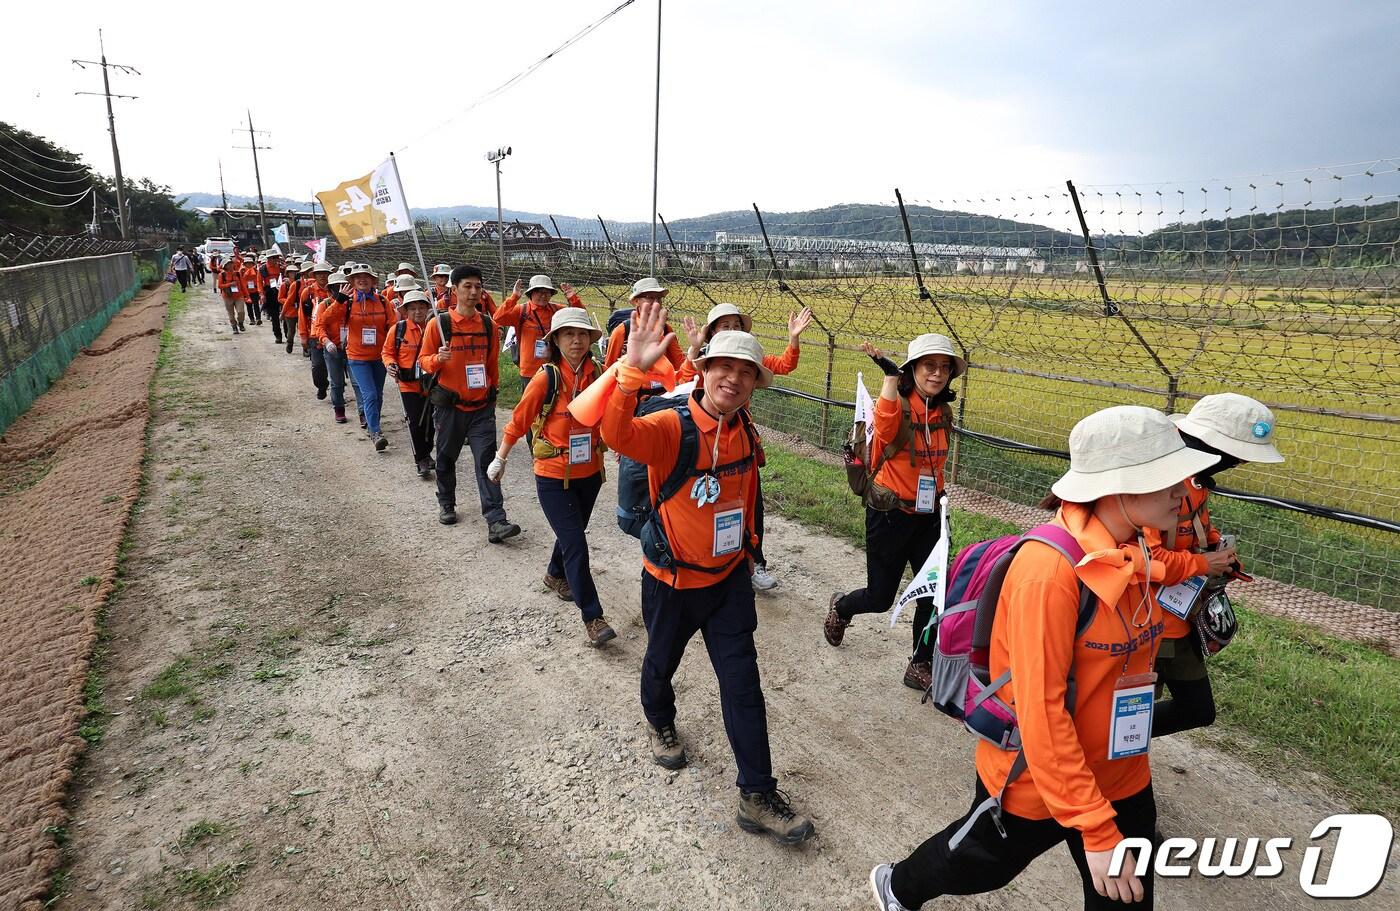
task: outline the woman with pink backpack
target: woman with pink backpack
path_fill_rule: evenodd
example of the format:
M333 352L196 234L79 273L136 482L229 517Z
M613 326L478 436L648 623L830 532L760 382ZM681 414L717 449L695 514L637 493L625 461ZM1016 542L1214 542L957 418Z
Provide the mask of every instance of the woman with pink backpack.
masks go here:
M1151 737L1155 659L1167 616L1158 599L1169 568L1152 558L1144 530L1173 527L1186 480L1213 466L1220 456L1188 448L1170 418L1150 408L1118 405L1083 418L1069 434L1070 468L1052 487L1055 519L1024 537L986 582L988 598L979 598L968 691L983 690L967 703L967 727L979 736L972 808L897 864L877 864L869 879L880 911L913 911L937 896L986 893L1009 884L1038 856L1064 842L1081 874L1085 909L1112 908L1116 901L1150 909L1153 887L1150 863L1139 880L1131 851L1116 876L1108 874L1115 847L1126 838L1153 840L1157 822L1148 752Z

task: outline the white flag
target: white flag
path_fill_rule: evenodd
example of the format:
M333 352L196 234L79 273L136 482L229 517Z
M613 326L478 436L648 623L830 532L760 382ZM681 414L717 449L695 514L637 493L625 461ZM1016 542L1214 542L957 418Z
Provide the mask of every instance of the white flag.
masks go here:
M867 448L873 435L874 421L874 406L873 401L863 381L863 374L858 371L855 400L855 412L854 421L858 423L863 421L865 428Z
M891 620L892 628L906 605L922 598L932 598L935 603L931 621L942 613L945 605L946 577L949 548L949 526L946 493L939 499L940 521L940 535L937 543L927 559L897 602Z
M279 244L289 243L289 226L286 222L273 228L273 237L275 242Z

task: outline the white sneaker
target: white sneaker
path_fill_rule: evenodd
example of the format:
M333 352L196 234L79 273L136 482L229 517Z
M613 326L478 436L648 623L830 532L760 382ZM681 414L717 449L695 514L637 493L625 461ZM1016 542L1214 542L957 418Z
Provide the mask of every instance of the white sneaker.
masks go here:
M870 885L879 911L908 911L894 896L890 887L893 866L889 864L879 864L872 869L870 877Z
M752 586L757 591L770 591L778 586L778 582L767 570L766 566L760 565L756 565L752 574Z

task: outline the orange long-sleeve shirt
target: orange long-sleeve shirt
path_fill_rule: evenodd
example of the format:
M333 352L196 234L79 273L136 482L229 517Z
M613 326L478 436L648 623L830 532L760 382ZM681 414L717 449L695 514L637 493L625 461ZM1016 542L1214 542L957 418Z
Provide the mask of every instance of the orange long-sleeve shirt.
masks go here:
M263 289L261 276L257 267L250 265L241 270L240 279L243 289L243 294L246 300L253 301L261 296Z
M329 289L320 287L314 280L299 290L297 307L298 331L304 344L310 344L313 335L315 318L320 314L317 305L322 301L329 299Z
M243 297L243 282L241 278L242 265L239 259L235 258L228 261L219 272L215 287L227 297Z
M386 368L395 364L398 368L398 385L402 392L421 393L418 381L418 363L424 331L424 327L410 319L399 321L390 327L383 346L381 358ZM404 323L404 332L401 342L396 345L398 330L398 323Z
M762 359L763 365L776 375L789 375L797 368L801 350L790 343L781 355L764 355ZM695 379L698 386L703 387L703 375L687 355L682 366L677 369L676 380L677 384L681 384Z
M1150 586L1143 578L1136 544L1119 547L1088 505L1065 503L1053 521L1073 534L1088 556L1077 570L1052 548L1036 541L1023 544L1007 570L991 635L989 672L993 680L1009 668L1013 677L998 697L1015 705L1028 768L1002 795L1006 811L1029 820L1051 818L1082 833L1086 851L1110 850L1122 837L1110 802L1134 795L1150 784L1149 754L1108 760L1110 724L1115 686L1122 676L1150 672L1162 634L1165 614L1154 598L1164 567L1154 564ZM1002 788L1016 754L979 741L975 766L984 785L993 795ZM1079 578L1099 597L1096 613L1084 635L1076 640ZM1078 695L1073 716L1065 708L1065 697L1072 658ZM1135 613L1146 625L1135 629Z
M329 340L345 347L348 360L364 361L377 360L381 357L383 341L395 318L393 310L374 291L368 292L351 292L351 299L344 304L336 303L322 307L312 334L322 342Z
M435 316L426 324L419 363L425 373L438 375L440 385L462 397L456 406L463 411L475 410L493 403L499 383L499 350L494 327L488 332L480 312L473 312L465 317L455 309L447 312L450 322L450 356L446 363L438 364L437 355L443 344L439 316Z
M1206 547L1219 543L1222 534L1212 525L1207 505L1209 491L1194 478L1187 481L1187 494L1180 503L1173 550L1165 545L1166 537L1158 529L1144 528L1144 540L1148 546L1153 560L1162 563L1166 569L1164 584L1173 585L1192 577L1208 575L1209 567L1203 553ZM1179 638L1193 634L1192 626L1169 612L1166 616L1166 638ZM1193 517L1199 521L1207 536L1204 542L1199 542Z
M296 316L301 286L304 280L298 278L285 281L278 290L278 300L281 308L280 313L283 319L290 319Z
M500 327L515 327L520 351L520 372L523 377L532 377L548 356L544 346L544 338L549 331L554 313L566 305L551 303L545 306L540 306L515 294L510 294L493 317ZM567 298L567 306L583 308L585 303L576 295Z
M285 282L286 276L283 266L275 263L269 262L260 267L259 272L260 282L264 290L275 289L279 291Z
M949 428L943 425L942 407L936 402L931 412L926 406L923 397L915 395L908 398L909 418L913 432L909 445L881 463L874 480L911 505L900 507L906 512L914 512L920 476L933 476L939 493L944 490L944 468L948 453ZM877 458L897 434L901 419L901 402L880 397L876 400L873 435L869 448L872 460Z
M748 548L758 543L753 530L758 491L758 466L762 451L754 451L737 414L723 426L700 405L701 391L696 390L688 404L700 436L695 466L701 470L713 468L721 486L718 501L699 507L686 487L660 506L660 518L673 553L681 561L717 571L713 573L683 568L668 571L643 560L645 570L659 580L678 589L709 587L723 579L734 567L749 559ZM611 449L647 465L649 488L653 502L678 458L681 435L680 417L673 409L635 418L636 394L646 378L644 373L623 363L617 373L617 389L608 400L600 426L603 439ZM734 552L715 554L720 524L717 517L743 509L739 547ZM718 458L714 458L718 435Z
M628 335L626 324L615 327L609 338L603 365L604 370L625 355ZM664 354L678 372L685 361L685 355L678 342L674 340ZM667 325L667 331L671 332L671 328Z
M561 374L556 400L538 435L560 450L560 454L552 458L535 458L533 464L535 475L559 479L575 479L593 476L603 468L600 429L583 426L568 412L567 407L574 397L598 378L600 371L592 357L585 359L577 373L564 358L558 364ZM548 379L544 370L539 370L527 385L503 434L505 440L513 446L524 437L540 413L547 393ZM571 465L571 438L585 434L589 436L590 461Z

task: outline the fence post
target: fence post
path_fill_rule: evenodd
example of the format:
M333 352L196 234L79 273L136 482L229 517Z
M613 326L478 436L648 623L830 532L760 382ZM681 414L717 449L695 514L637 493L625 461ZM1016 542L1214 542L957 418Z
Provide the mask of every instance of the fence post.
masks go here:
M948 434L950 442L949 467L948 483L957 483L960 464L961 436L950 427ZM968 390L970 375L970 368L963 373L958 402L957 430L964 427L966 406L968 399Z
M835 343L835 336L828 331L827 356L820 433L818 446L823 450L827 449L834 365Z

